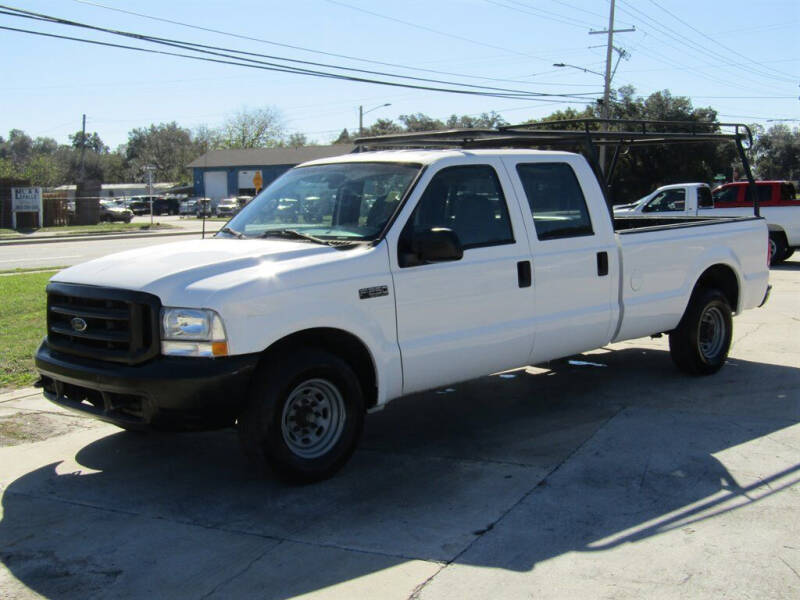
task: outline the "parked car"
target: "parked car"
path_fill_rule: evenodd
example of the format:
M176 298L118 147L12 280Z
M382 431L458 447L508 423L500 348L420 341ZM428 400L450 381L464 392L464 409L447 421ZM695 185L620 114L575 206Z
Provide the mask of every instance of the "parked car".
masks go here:
M114 200L99 200L99 217L100 221L113 222L121 222L130 223L133 217L132 211L119 205Z
M207 217L211 217L215 216L215 207L214 203L212 199L207 197L197 197L197 211L196 216L199 218Z
M198 201L194 199L190 199L184 201L180 203L179 212L180 216L194 216L197 214L198 206Z
M692 216L713 215L720 216L752 214L753 204L746 196L747 182L731 182L712 189L705 183L682 183L663 186L635 203L615 206L613 214L621 216L625 214L656 217L668 214L673 216L684 215ZM761 216L768 222L771 264L779 264L789 258L800 245L800 202L795 197L795 186L789 181L756 181Z
M234 197L221 199L216 208L216 212L217 216L231 218L239 211L240 207L238 200Z
M314 481L330 476L349 459L361 435L365 413L401 396L500 371L576 354L628 339L667 333L674 364L690 375L711 375L724 366L732 338L732 314L764 304L768 295L767 225L754 216L650 220L635 216L610 218L602 185L583 156L567 152L472 148L467 152L452 149L363 152L309 162L285 172L211 240L193 240L139 249L86 262L57 273L48 286L48 332L35 357L47 399L125 428L207 428L237 425L245 451L256 462L293 481ZM332 206L320 223L288 222L289 212L277 210L308 197L331 198Z

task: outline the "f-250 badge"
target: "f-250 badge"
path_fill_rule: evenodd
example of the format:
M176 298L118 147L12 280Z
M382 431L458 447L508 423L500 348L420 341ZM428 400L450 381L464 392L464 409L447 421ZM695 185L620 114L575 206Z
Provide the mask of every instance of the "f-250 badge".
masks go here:
M367 299L380 297L389 295L388 286L384 285L382 286L378 286L366 288L359 289L359 298L363 300L363 299Z

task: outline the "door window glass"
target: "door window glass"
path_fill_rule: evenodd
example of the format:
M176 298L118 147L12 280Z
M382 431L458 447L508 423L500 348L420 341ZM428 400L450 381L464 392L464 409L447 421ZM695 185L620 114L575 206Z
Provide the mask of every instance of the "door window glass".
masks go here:
M683 211L685 204L685 189L669 189L658 194L643 208L643 212L660 212Z
M733 203L738 201L739 186L730 186L721 188L712 193L715 204Z
M537 163L535 164L518 164L517 169L530 206L538 238L543 240L590 235L594 233L583 193L573 170L567 163Z
M400 241L400 254L410 251L410 242L415 232L428 231L433 228L450 228L457 234L464 249L512 243L514 239L506 202L495 170L489 165L475 165L444 168L432 178L404 229Z

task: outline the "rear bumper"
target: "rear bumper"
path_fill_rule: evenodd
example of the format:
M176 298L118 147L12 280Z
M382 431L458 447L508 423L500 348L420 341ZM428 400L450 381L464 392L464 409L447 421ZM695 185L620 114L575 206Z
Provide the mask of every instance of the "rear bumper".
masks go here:
M220 358L192 358L160 356L143 364L131 366L80 358L52 351L44 340L35 354L36 367L41 375L45 397L58 405L101 420L130 428L173 430L193 430L218 428L233 424L244 403L248 385L260 355L254 354Z

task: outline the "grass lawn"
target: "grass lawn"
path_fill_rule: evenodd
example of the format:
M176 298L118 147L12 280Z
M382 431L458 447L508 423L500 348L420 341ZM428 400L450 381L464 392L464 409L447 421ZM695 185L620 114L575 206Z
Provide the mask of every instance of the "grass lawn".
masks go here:
M0 276L0 352L0 389L24 387L33 384L37 378L34 370L33 355L39 343L46 333L46 300L45 287L48 280L56 271Z
M114 222L116 223L100 223L96 225L68 226L59 226L45 227L34 230L27 230L20 232L12 229L0 228L0 239L20 238L35 232L53 235L77 235L91 233L105 233L127 231L133 231L163 229L169 229L173 227L166 224L156 224L151 227L150 224Z

